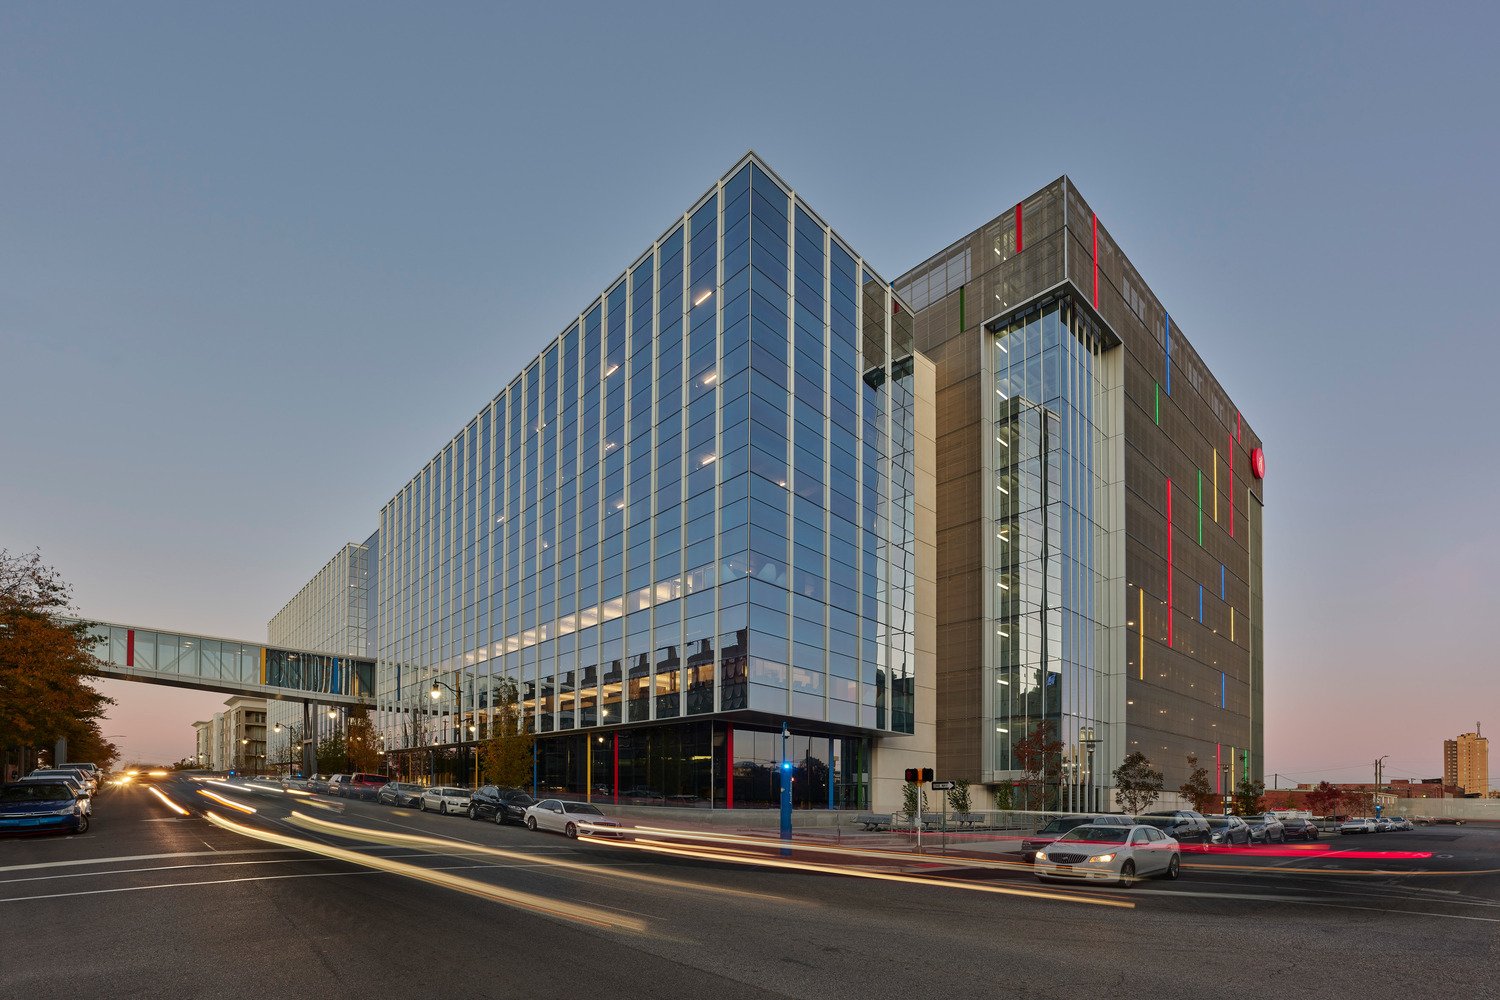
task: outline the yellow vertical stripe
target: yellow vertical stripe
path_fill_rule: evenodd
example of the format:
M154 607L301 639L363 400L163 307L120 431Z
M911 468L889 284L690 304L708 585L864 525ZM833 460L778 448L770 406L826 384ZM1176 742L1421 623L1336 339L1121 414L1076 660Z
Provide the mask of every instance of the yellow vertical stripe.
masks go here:
M1139 672L1139 679L1144 680L1145 627L1144 608L1144 588L1138 588L1139 602L1138 622L1139 634L1139 654L1138 658Z
M1235 613L1235 609L1231 606L1230 629L1230 636L1232 643L1235 639L1235 621L1236 617Z
M1213 517L1216 524L1219 520L1218 505L1218 462L1216 447L1213 451Z

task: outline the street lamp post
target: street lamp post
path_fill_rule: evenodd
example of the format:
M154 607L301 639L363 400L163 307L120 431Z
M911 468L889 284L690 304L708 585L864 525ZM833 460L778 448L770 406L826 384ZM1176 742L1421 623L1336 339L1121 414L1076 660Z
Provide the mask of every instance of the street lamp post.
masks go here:
M430 697L434 702L441 698L441 689L445 688L451 692L459 702L461 708L461 694L459 690L450 684L434 678L432 686L429 691ZM432 777L435 782L435 751L430 751L433 772Z

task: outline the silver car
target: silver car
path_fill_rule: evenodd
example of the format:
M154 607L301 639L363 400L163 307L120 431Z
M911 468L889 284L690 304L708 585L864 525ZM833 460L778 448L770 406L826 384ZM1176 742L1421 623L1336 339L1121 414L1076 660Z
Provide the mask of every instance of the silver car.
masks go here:
M616 820L608 818L595 806L589 803L547 799L526 808L524 821L527 828L532 831L543 830L562 833L571 838L576 838L581 833L594 836L618 836L621 824Z
M456 814L467 815L470 803L471 789L451 786L435 786L427 789L422 794L419 805L421 812L435 811L442 815Z
M1086 826L1073 829L1036 854L1034 871L1040 881L1053 878L1111 882L1128 888L1141 878L1156 875L1175 880L1180 875L1180 851L1178 842L1153 826L1138 825L1130 827L1104 826Z
M1373 819L1355 817L1345 820L1338 829L1341 834L1377 833L1378 827Z

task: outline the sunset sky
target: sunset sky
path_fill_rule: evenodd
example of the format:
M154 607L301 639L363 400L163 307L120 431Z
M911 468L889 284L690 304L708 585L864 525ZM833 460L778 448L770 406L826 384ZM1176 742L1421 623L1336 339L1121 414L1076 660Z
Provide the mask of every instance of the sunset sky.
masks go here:
M6 5L0 12L0 548L40 550L72 583L85 616L263 641L268 618L342 545L372 532L380 506L486 401L748 147L756 149L887 278L895 276L1053 179L1070 174L1266 444L1266 780L1371 780L1373 759L1386 754L1389 778L1440 775L1442 739L1486 722L1500 735L1500 674L1492 642L1500 545L1493 381L1500 362L1494 319L1497 125L1463 109L1496 106L1495 7L1470 6L1460 24L1412 5L1364 5L1358 18L1296 4L1161 12L1114 4L1027 8L975 5L739 5L729 14L686 3L653 15L633 6L186 5L147 16L126 5ZM105 689L119 701L105 727L134 758L172 760L193 752L191 721L212 714L223 696L114 682Z

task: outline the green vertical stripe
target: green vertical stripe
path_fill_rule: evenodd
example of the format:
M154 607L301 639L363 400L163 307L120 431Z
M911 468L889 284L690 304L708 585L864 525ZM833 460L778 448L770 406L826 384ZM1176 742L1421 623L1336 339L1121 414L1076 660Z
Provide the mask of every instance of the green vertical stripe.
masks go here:
M1198 542L1201 546L1203 543L1203 479L1201 468L1197 470L1197 493L1198 511L1197 516Z
M959 331L961 332L966 328L965 315L965 290L964 286L960 286L958 303L959 307Z
M1160 401L1161 387L1159 383L1155 383L1155 422L1159 427L1160 423Z

